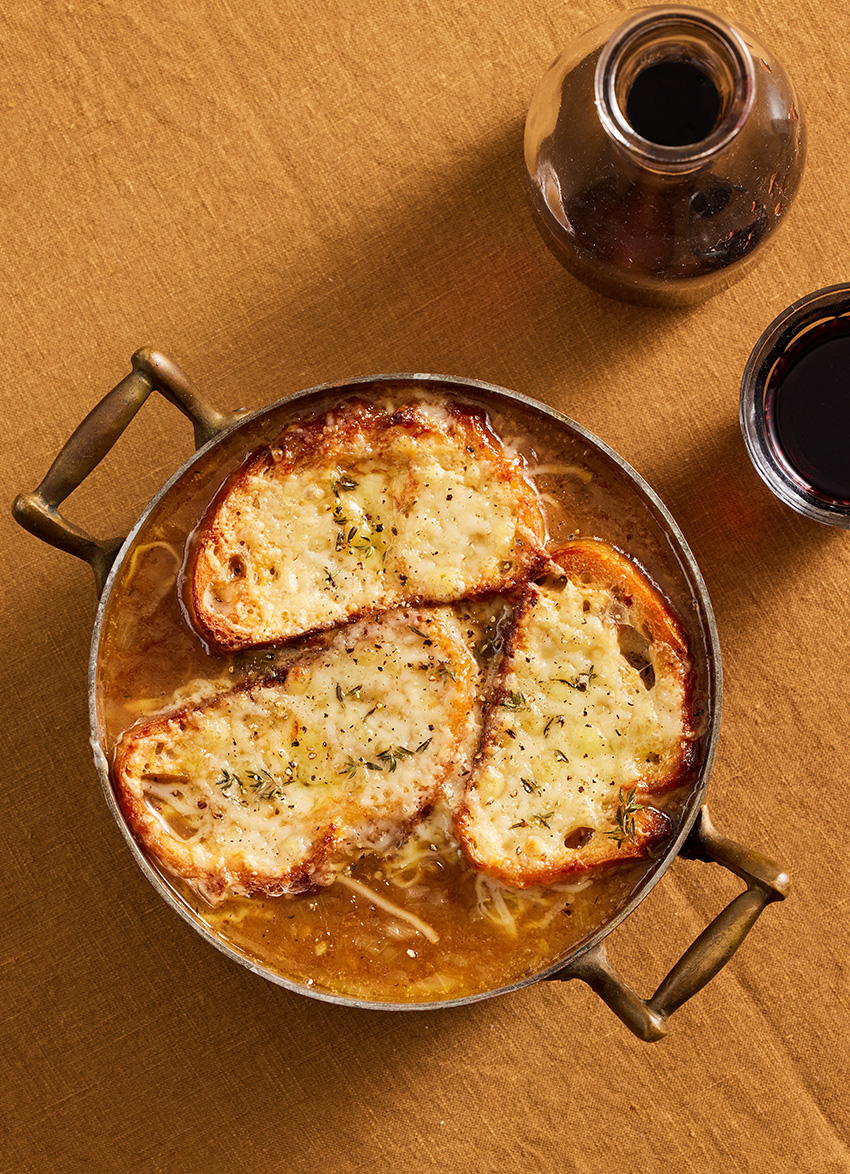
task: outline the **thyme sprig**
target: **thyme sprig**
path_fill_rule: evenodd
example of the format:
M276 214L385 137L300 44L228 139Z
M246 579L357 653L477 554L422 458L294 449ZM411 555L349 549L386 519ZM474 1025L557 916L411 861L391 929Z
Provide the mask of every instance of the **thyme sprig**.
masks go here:
M530 708L528 702L522 692L516 691L510 691L508 698L504 699L499 703L501 707L511 711L517 711Z
M626 841L637 844L637 838L635 817L638 812L643 809L644 805L637 803L635 798L636 788L627 789L621 785L619 790L618 803L615 815L616 829L606 832L607 836L615 840L619 849Z
M572 679L556 678L555 680L566 685L575 690L581 692L586 692L592 680L596 679L599 675L594 671L594 667L592 664L589 669L576 674Z
M276 780L263 768L260 773L246 770L246 777L252 780L249 786L254 798L264 801L273 801L283 798L283 792L276 784Z
M386 766L389 773L393 773L396 769L397 763L414 755L415 751L402 746L395 746L378 753L375 757Z
M508 626L512 616L512 610L506 604L498 615L493 617L487 623L482 639L475 648L475 655L482 660L490 660L500 655L504 649Z
M375 757L378 761L374 762L363 758L356 759L350 754L337 773L351 779L355 776L361 767L374 771L386 770L390 774L396 770L398 763L417 754L423 753L431 743L432 738L430 737L412 749L401 745L392 746L376 753Z
M533 814L531 818L541 826L545 827L547 830L551 830L548 821L554 816L555 812L550 810L550 812ZM530 827L531 823L524 818L511 825L511 829L526 828Z
M286 772L289 777L279 782L263 767L259 773L251 770L245 770L245 778L250 781L245 785L239 775L226 768L222 768L222 776L214 783L232 801L244 807L246 805L243 799L236 796L231 790L235 785L241 796L249 796L257 801L273 802L283 798L285 794L280 788L295 781L295 763L289 763Z
M226 794L234 784L238 787L242 792L244 789L238 776L226 768L222 768L222 777L216 781L215 786L219 787Z

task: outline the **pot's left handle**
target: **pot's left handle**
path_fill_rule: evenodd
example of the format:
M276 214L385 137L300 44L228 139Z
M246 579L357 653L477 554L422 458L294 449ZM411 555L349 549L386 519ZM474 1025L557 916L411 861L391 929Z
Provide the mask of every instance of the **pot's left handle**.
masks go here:
M12 506L13 515L20 525L40 539L89 563L94 573L99 596L123 538L97 539L65 518L57 509L106 456L153 390L157 390L192 421L196 447L202 445L238 418L239 413L221 413L203 402L187 375L179 367L153 348L144 346L132 356L130 373L102 399L76 429L54 461L42 482L33 492L20 494Z

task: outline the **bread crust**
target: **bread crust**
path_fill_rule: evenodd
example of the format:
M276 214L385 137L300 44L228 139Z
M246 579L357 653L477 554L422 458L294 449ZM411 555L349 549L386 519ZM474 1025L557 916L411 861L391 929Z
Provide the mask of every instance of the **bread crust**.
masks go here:
M574 874L641 857L673 832L670 817L650 805L653 797L685 783L696 761L696 735L693 717L693 678L684 631L661 594L629 559L604 542L580 539L554 552L545 577L528 587L515 612L514 625L484 721L482 740L456 816L456 831L468 859L476 869L519 889L553 883ZM618 808L626 829L617 822Z
M399 610L376 621L362 621L323 638L271 677L246 681L202 703L185 705L137 725L127 733L117 749L113 773L120 804L137 838L163 866L193 884L210 901L229 893L272 896L301 892L329 884L361 851L402 840L436 798L453 767L473 710L477 669L449 608Z
M472 598L516 588L544 566L545 523L535 492L518 459L510 456L489 428L484 412L462 405L407 404L393 410L359 399L348 399L326 413L288 427L275 443L254 452L224 487L198 531L190 567L191 603L195 621L205 639L226 650L282 642L391 608Z

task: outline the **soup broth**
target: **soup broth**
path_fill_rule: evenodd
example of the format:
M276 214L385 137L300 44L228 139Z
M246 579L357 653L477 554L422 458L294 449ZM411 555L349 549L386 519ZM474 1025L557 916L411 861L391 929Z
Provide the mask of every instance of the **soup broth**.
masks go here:
M472 870L453 836L450 804L438 802L412 834L385 854L363 856L330 887L310 893L272 898L230 896L212 906L184 881L153 865L188 914L246 959L313 993L383 1004L430 1004L478 995L522 981L559 962L616 917L665 864L664 855L572 878L567 882L520 892ZM253 449L276 438L290 420L327 409L340 394L297 396L251 418L215 444L176 479L144 519L118 571L105 606L97 664L99 726L104 751L111 763L122 735L138 721L275 668L299 647L227 653L205 645L193 626L184 599L184 576L195 530L226 480ZM475 393L446 384L450 398L487 409L491 429L522 458L545 511L550 549L576 536L605 539L635 560L662 591L688 634L695 675L694 711L709 714L711 697L703 614L689 577L659 519L615 461L576 432L523 401L477 401ZM455 605L469 646L478 661L482 697L497 665L510 604L495 598ZM703 729L697 765L685 785L652 801L678 822L692 810L709 731ZM402 381L358 386L356 392L394 405L439 396L438 392Z

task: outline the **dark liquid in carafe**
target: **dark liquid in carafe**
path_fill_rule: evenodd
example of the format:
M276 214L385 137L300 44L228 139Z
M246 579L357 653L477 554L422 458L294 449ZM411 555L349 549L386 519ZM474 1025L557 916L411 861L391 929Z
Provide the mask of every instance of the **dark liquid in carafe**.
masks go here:
M850 320L835 319L814 329L793 343L777 364L768 381L765 399L769 437L776 451L814 494L841 505L850 504Z
M648 66L637 75L629 92L626 105L626 118L636 133L650 142L663 146L684 146L699 142L708 136L716 124L720 110L720 96L712 79L696 65L686 61L667 60Z

